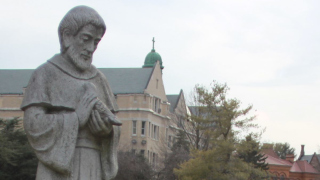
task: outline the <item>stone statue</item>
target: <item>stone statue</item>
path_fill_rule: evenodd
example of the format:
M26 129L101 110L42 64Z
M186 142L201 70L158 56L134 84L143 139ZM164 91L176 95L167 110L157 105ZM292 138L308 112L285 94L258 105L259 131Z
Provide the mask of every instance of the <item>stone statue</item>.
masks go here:
M26 89L24 98L21 107L24 112L24 127L30 143L36 154L39 160L36 180L108 180L114 178L118 172L117 155L117 147L120 135L120 127L121 123L114 114L118 109L115 99L107 80L105 76L91 64L93 54L105 32L106 28L104 21L94 9L84 6L77 6L69 11L61 21L58 29L61 48L61 53L55 55L45 63L36 69L33 74Z

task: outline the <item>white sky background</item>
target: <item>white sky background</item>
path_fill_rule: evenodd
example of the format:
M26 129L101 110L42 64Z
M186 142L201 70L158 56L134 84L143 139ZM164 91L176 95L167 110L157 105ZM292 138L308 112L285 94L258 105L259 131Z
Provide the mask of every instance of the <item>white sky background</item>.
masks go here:
M150 0L125 1L89 0L73 0L33 1L1 0L0 13L1 34L0 51L0 69L33 69L37 67L55 54L59 52L59 44L57 30L59 22L69 9L77 5L87 5L97 10L106 22L107 31L94 56L94 64L98 67L141 67L147 54L152 48L152 36L156 40L155 49L162 56L164 68L163 74L166 94L178 94L182 88L186 95L191 91L195 84L209 85L212 80L216 80L221 83L227 83L230 88L230 97L235 97L242 101L244 105L253 104L258 116L257 122L267 128L262 140L264 142L289 142L296 150L299 155L301 144L306 144L305 150L308 155L319 151L320 105L320 63L319 58L320 38L319 11L320 1L302 0L251 0L216 1L188 0L174 1L166 0L162 1Z

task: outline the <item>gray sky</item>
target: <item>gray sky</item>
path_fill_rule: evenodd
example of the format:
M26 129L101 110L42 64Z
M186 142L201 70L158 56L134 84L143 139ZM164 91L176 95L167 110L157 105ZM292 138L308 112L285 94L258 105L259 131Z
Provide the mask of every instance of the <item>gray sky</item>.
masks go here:
M65 1L59 0L49 1L1 0L0 13L0 32L2 36L0 46L1 62L0 69L34 69L59 51L59 44L57 32L58 24L67 11L77 5L87 5L96 9L105 20L107 27L107 31L94 56L94 64L98 67L141 67L147 54L152 48L152 36L156 40L155 49L162 56L164 68L163 74L166 94L178 94L182 88L187 96L196 83L209 85L212 80L216 80L221 83L226 82L231 89L229 95L242 101L244 105L253 104L255 112L258 116L257 123L267 128L262 138L262 142L289 142L296 150L299 155L301 144L306 144L305 150L308 155L319 151L320 123L320 98L318 94L320 90L320 63L319 59L320 35L320 27L318 22L320 15L320 1L304 0L251 0L234 1L222 0L218 1L212 0L183 0L179 1L169 0L158 1L154 0L119 1L99 0L73 0Z

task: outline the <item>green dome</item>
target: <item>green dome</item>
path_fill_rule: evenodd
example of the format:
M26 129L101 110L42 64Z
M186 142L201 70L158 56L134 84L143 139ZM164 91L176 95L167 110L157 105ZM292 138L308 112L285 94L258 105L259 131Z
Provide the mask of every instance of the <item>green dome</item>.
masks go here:
M161 70L162 69L165 67L162 64L162 59L159 53L155 52L154 48L153 50L152 48L151 52L148 53L145 59L145 61L143 67L153 67L156 62L156 61L160 61Z

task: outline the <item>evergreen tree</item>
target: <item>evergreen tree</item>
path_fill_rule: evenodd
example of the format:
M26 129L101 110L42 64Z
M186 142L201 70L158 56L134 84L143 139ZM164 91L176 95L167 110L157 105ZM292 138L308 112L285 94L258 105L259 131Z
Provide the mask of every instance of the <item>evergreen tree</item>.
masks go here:
M245 139L240 141L240 143L237 148L237 153L238 157L244 161L244 162L253 164L254 168L256 168L264 171L269 169L268 165L269 164L264 161L268 158L262 153L261 152L260 143L257 141L253 134L250 134L246 136ZM250 176L252 180L253 179L259 179L260 173L256 174L255 175L255 171L253 171Z
M17 118L9 120L0 120L0 179L21 180L34 180L35 178L37 166L38 161L31 147L28 142L27 138L23 130L19 126L20 121Z
M238 157L248 163L253 163L255 166L255 168L259 168L263 170L268 170L268 164L265 163L265 161L266 157L263 156L265 155L261 153L261 148L260 150L259 142L255 140L252 134L250 134L246 136L245 140L242 140L239 145L237 151Z

